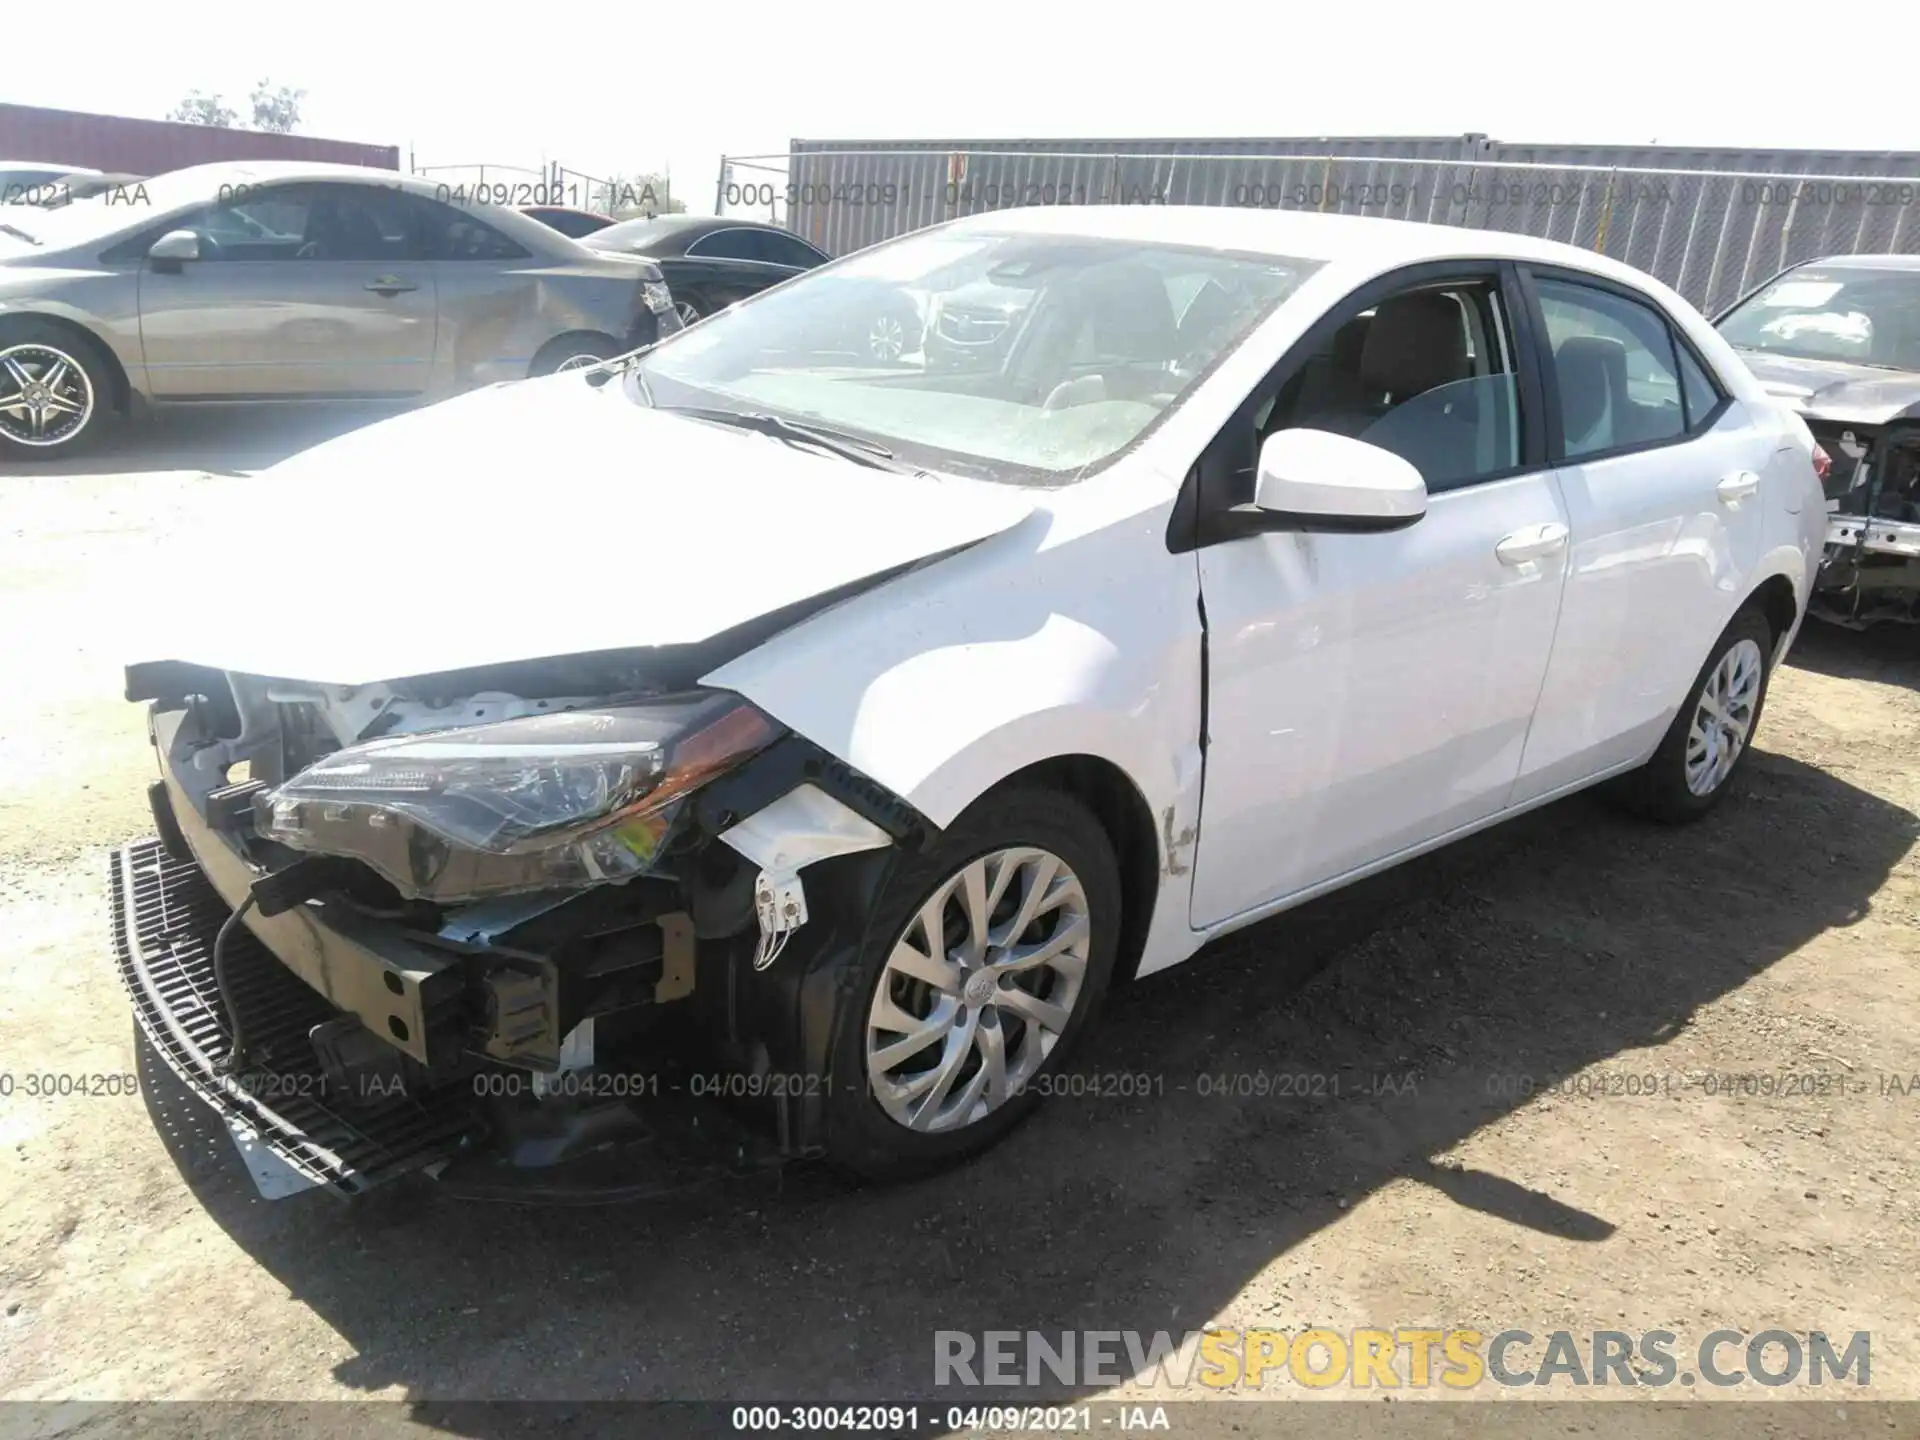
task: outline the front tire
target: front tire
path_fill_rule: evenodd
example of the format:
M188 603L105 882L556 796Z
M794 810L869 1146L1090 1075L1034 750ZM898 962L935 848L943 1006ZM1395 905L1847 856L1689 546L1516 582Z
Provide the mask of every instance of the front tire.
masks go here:
M1664 823L1679 824L1699 819L1720 802L1746 759L1759 723L1770 676L1769 661L1776 643L1772 627L1756 605L1739 611L1716 642L1665 737L1647 764L1617 781L1613 793L1633 811Z
M1116 957L1121 910L1118 866L1105 832L1088 809L1067 794L1037 788L1008 790L985 798L955 821L935 847L906 864L885 890L837 1022L827 1123L827 1152L834 1161L870 1179L894 1180L942 1169L994 1145L1032 1112L1046 1083L1072 1059L1104 999Z
M77 454L93 443L107 427L113 410L114 385L108 363L92 340L64 327L31 320L0 326L0 454L16 460L52 460Z

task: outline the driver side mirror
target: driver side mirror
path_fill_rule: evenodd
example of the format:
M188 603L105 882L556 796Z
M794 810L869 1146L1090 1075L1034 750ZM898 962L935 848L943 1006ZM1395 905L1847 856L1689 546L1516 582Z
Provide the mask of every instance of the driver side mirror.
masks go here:
M1414 524L1426 513L1428 496L1422 475L1409 460L1373 444L1325 431L1299 427L1270 434L1261 446L1254 503L1234 510L1254 522L1246 528L1366 533L1398 530Z
M168 232L159 238L149 249L148 256L156 271L164 273L179 273L182 262L197 261L201 258L200 237L192 230L181 229Z

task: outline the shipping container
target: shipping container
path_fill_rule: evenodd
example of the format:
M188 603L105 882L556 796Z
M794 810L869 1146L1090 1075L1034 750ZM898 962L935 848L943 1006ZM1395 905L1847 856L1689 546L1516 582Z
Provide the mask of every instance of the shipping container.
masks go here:
M795 140L785 155L728 157L723 165L717 209L778 220L832 253L841 254L956 216L1034 204L1152 203L1299 208L1522 232L1594 249L1650 272L1711 313L1783 267L1826 254L1920 252L1920 152L1508 144L1471 132L1459 136L1008 140Z
M0 103L0 160L56 163L109 172L152 176L194 165L224 161L269 160L335 163L398 171L399 148L311 137L30 107Z

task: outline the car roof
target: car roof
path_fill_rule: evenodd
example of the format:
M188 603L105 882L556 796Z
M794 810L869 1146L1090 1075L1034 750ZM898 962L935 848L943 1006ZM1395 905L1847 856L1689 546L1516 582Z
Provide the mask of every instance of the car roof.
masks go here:
M449 191L459 192L460 187L417 175L371 167L316 162L255 160L234 162L216 162L182 168L145 179L183 194L198 190L210 200L226 192L223 188L330 181L394 188L480 215L487 224L526 248L552 257L583 258L579 242L510 207L461 198L448 199Z
M73 175L95 175L103 173L95 169L60 162L24 159L0 159L0 170L21 169L51 170Z
M684 252L685 248L704 236L726 230L749 230L771 232L795 238L790 230L767 222L720 216L693 216L676 213L651 217L634 217L616 222L615 226L588 239L598 239L616 229L621 230L620 240L650 246L647 253L672 255Z
M1797 270L1814 266L1837 268L1920 271L1920 255L1906 254L1876 254L1866 253L1823 256L1792 267Z
M265 160L215 162L181 168L167 173L169 178L188 177L217 188L221 184L277 182L282 183L315 180L375 182L395 186L428 196L448 187L421 176L414 176L398 171L333 163Z
M1518 233L1385 218L1223 206L1142 204L1074 207L1035 206L974 215L949 223L948 233L991 232L1073 235L1210 248L1303 259L1376 272L1429 259L1492 258L1568 266L1644 289L1661 283L1643 272L1588 249Z

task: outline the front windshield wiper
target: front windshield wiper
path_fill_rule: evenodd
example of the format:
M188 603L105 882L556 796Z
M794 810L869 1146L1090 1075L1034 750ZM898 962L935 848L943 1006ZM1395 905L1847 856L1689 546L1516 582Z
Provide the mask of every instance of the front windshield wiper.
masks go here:
M32 235L10 224L0 223L0 231L13 236L35 246L39 246L41 242Z
M655 407L665 412L766 435L779 439L816 446L859 464L896 473L915 474L925 473L918 468L897 462L892 451L879 443L843 432L792 420L766 412L740 412L717 407L672 405Z

